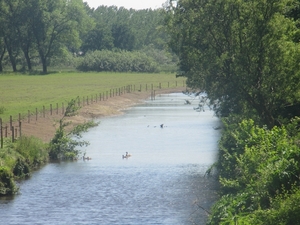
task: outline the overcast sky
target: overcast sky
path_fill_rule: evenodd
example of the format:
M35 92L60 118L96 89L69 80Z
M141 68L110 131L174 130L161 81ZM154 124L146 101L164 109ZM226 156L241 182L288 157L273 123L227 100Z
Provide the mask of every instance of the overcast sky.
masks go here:
M87 2L90 7L92 8L96 8L101 5L105 5L109 6L114 5L120 7L122 6L128 9L132 8L135 9L143 9L150 8L155 9L163 7L161 6L167 1L165 0L83 0L83 2Z

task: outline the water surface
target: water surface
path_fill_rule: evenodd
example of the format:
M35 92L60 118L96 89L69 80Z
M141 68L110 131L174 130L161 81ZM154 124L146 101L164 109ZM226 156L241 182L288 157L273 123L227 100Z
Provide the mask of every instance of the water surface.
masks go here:
M214 117L212 112L207 109L203 112L198 112L192 109L198 105L198 99L179 93L157 96L155 101L148 100L143 104L132 108L125 111L124 115L120 116L101 119L100 126L91 129L82 139L89 141L91 145L81 150L93 160L86 161L51 163L34 173L30 179L22 182L20 186L20 194L11 199L0 199L0 224L105 224L162 224L166 225L205 224L207 217L206 213L199 206L209 209L216 197L215 191L216 187L214 180L204 177L205 171L216 161L217 147L219 132L212 127L218 126L218 119ZM121 158L128 151L132 156L126 160ZM189 99L192 104L187 106L184 99Z

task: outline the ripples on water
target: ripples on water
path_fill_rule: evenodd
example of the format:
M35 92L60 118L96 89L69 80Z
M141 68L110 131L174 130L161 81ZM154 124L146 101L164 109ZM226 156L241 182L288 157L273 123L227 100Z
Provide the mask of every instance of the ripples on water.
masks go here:
M195 99L192 105L184 105L184 101L188 96L179 93L158 96L155 101L148 101L144 104L130 109L122 116L101 119L101 124L84 135L83 139L90 142L90 146L83 150L92 160L86 161L55 163L49 164L33 174L32 178L21 183L21 193L12 199L0 199L0 224L123 224L168 224L172 225L181 224L205 224L208 215L196 205L209 209L216 197L215 192L216 183L211 179L204 177L206 169L216 160L218 132L212 128L217 125L218 121L209 110L200 113L193 110L194 105L198 103ZM127 159L121 159L126 151L133 155ZM164 128L160 128L160 124L164 124Z

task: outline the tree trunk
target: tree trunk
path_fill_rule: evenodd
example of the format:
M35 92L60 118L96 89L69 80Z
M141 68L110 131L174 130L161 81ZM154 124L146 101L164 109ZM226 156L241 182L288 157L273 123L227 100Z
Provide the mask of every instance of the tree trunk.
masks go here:
M2 53L1 51L0 60L0 72L3 72L2 60L3 60L5 52L6 52L6 48L4 46Z
M43 51L41 50L39 50L39 52L40 58L42 62L43 72L45 75L47 72L47 60L46 56L45 56Z
M31 59L30 59L28 51L24 50L23 49L24 54L27 64L28 70L31 71L32 70Z
M13 72L16 72L17 71L16 60L13 54L12 45L11 47L10 42L11 41L7 40L7 38L4 38L4 39L6 46L9 56L10 61L12 66Z

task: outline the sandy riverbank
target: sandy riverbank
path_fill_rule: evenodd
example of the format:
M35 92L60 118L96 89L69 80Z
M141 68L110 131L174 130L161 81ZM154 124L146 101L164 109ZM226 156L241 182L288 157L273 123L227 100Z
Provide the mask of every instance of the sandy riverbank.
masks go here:
M86 105L80 109L78 115L69 118L73 126L78 124L82 124L92 119L101 117L117 115L121 114L124 109L131 107L137 104L141 103L151 96L151 91L146 92L141 92L127 93L123 95L111 97L104 101L93 102L92 104ZM56 129L58 125L58 121L62 116L61 114L57 115L56 114L52 115L48 115L43 118L33 119L29 122L26 120L22 122L22 135L30 136L34 136L44 141L45 142L49 142L53 138ZM179 88L155 90L156 95L166 93L180 92L186 89L183 87L177 87Z

